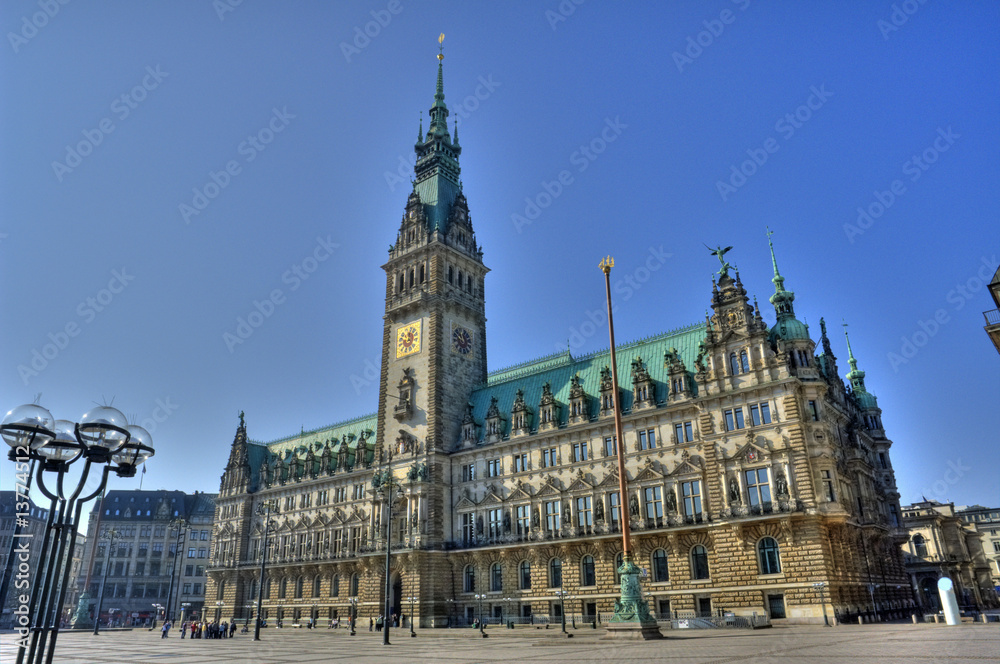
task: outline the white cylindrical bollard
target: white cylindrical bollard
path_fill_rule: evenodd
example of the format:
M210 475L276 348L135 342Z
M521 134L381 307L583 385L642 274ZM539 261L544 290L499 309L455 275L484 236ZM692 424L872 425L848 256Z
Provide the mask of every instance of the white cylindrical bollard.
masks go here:
M947 577L942 577L938 582L938 586L939 594L945 617L946 624L952 626L960 624L960 616L959 609L953 587L953 583L951 579Z

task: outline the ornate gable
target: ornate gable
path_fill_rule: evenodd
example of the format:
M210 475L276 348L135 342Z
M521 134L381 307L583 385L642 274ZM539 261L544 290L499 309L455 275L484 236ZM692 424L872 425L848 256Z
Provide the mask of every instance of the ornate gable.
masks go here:
M652 459L647 458L644 466L637 474L633 481L637 482L663 480L664 475L653 467Z
M557 497L562 492L555 486L554 481L550 478L548 478L535 494L536 497L549 496L556 495Z
M524 485L519 478L515 483L514 489L508 494L508 501L519 500L526 500L531 498L531 494L526 491Z
M587 481L584 477L582 470L578 470L572 482L566 490L571 492L584 491L591 491L594 489L594 485Z

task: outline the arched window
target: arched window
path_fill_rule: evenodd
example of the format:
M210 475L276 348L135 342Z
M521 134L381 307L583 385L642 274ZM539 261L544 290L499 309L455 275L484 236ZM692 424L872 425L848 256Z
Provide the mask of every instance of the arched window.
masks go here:
M496 562L491 565L490 572L490 590L494 592L498 592L502 591L502 567L500 562Z
M467 275L466 282L466 291L470 293L472 292L472 279L471 275Z
M339 585L340 583L338 574L334 574L331 579L330 594L331 597L339 597L340 592Z
M284 599L287 594L287 579L283 578L280 582L279 587L279 593L278 595L279 599Z
M623 564L623 552L619 552L615 559L615 564L614 568L615 574L615 581L616 585L620 585L621 581L621 577L619 571Z
M758 545L759 568L762 575L773 574L777 574L781 573L779 547L777 541L771 537L766 537L761 539Z
M519 585L521 590L530 589L531 587L531 568L529 560L522 560L519 565Z
M220 581L217 587L217 600L223 600L224 596L225 586L225 581Z
M272 586L271 580L272 579L268 578L265 585L264 594L265 599L271 600Z
M697 545L691 549L691 567L693 579L710 579L709 571L707 551L703 545Z
M321 577L318 575L316 575L313 580L313 584L312 597L316 598L320 596L321 588Z
M658 549L653 552L652 558L653 582L665 582L669 581L668 563L667 552L663 549Z
M740 360L742 371L745 373L749 372L750 370L748 355L746 350L740 350Z
M295 598L302 598L303 594L303 589L304 581L302 576L298 576L296 579L294 588Z
M463 574L463 591L468 593L475 592L475 571L473 565L466 565Z
M562 587L562 577L561 560L558 558L553 558L549 564L549 587L557 588Z
M596 581L595 564L593 556L589 555L585 555L581 560L581 586L596 586Z
M419 267L419 283L424 283L425 279L425 267L422 263Z
M448 282L449 284L453 283L454 274L453 269L450 265L447 271L447 276Z
M740 370L738 358L735 352L730 354L729 360L731 375L736 375L740 373Z
M355 573L351 577L349 590L351 595L356 597L359 593L359 575Z
M913 537L913 541L915 553L916 556L922 558L926 558L928 554L925 538L922 535L918 534Z

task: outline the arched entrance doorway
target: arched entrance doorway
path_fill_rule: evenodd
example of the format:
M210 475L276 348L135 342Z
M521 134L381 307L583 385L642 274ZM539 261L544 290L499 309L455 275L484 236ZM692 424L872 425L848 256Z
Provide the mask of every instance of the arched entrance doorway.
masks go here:
M937 585L937 578L925 577L920 580L921 598L923 606L935 612L938 611L940 606Z
M402 583L400 575L397 573L392 576L390 610L390 616L395 615L397 617L401 615L402 601Z

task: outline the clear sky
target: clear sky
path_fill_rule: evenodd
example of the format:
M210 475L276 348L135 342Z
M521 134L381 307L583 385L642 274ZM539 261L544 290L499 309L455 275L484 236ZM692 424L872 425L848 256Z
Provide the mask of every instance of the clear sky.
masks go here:
M997 506L999 358L983 330L983 310L995 308L983 285L998 266L1000 163L1000 9L995 2L668 2L280 2L220 0L103 3L9 0L2 3L0 154L0 411L40 398L56 416L76 420L96 402L109 401L151 429L157 451L142 487L216 491L242 408L251 438L266 441L375 411L384 301L383 270L407 196L418 123L433 101L438 33L445 32L445 99L460 124L464 188L487 266L488 363L493 370L566 348L582 354L608 346L606 332L588 323L605 304L600 257L616 258L616 337L623 342L703 320L717 263L703 245L733 245L727 257L773 323L771 269L765 226L771 226L779 266L815 339L825 316L842 372L848 369L841 322L849 322L853 349L881 406L903 502L927 498ZM137 488L139 478L111 481L112 488ZM4 459L0 479L9 489L12 465Z

